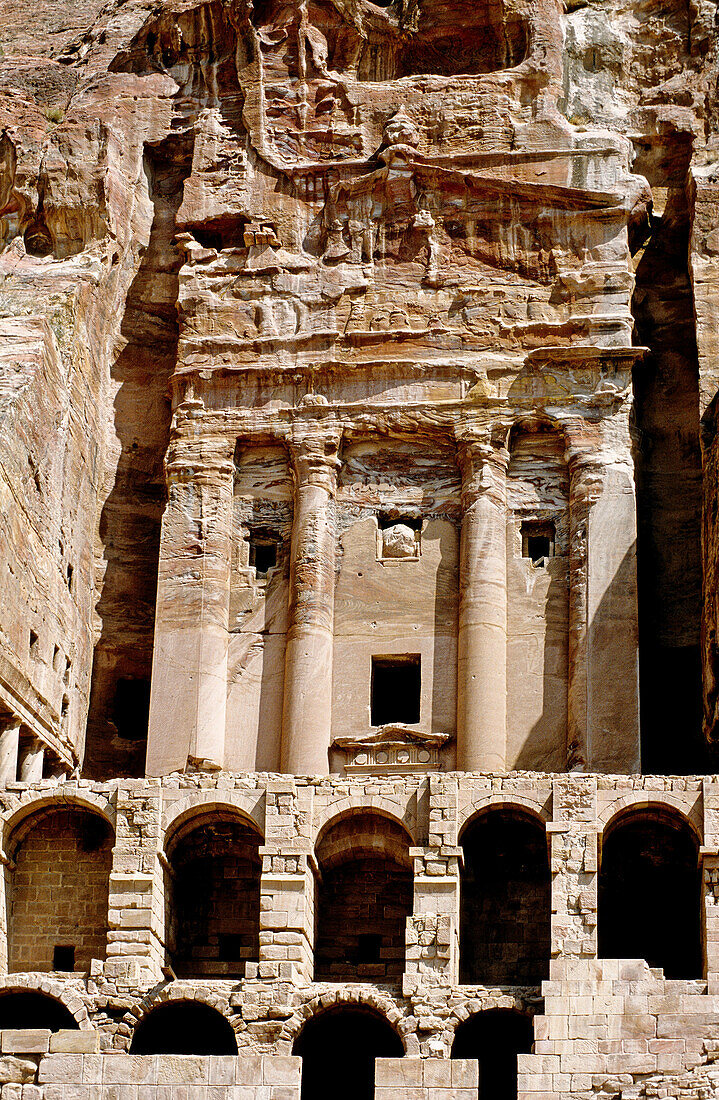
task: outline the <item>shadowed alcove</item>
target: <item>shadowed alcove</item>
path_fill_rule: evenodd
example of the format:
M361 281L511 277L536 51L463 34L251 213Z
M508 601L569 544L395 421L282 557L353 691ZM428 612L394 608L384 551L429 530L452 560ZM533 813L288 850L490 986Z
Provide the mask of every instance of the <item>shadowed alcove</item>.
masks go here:
M230 811L215 811L184 823L173 835L167 847L168 860L166 925L168 954L175 973L182 976L242 977L246 961L257 961L259 954L259 921L261 858L259 854L260 836L254 825Z
M517 1100L517 1053L531 1053L533 1041L533 1027L531 1018L518 1011L510 1009L496 1009L475 1014L459 1024L456 1030L450 1057L460 1059L477 1059L479 1064L478 1100Z
M546 835L542 824L528 813L513 808L486 811L469 823L461 838L464 855L464 866L461 880L460 951L460 981L465 984L479 983L497 985L539 984L547 976L550 950L550 878Z
M372 812L357 812L330 825L321 836L316 850L319 873L317 889L317 927L315 957L315 980L346 981L368 979L383 981L399 980L404 970L406 917L412 912L413 876L409 853L410 837L398 822Z
M404 1048L401 1040L389 1023L377 1012L362 1005L343 1005L320 1013L308 1020L294 1044L293 1054L303 1058L301 1100L318 1100L335 1095L342 1096L343 1100L371 1100L374 1095L374 1064L377 1057L401 1058L404 1054Z
M136 1026L130 1048L131 1054L191 1054L204 1056L237 1054L237 1044L234 1031L228 1020L218 1011L199 1001L177 1001L162 1004L151 1010Z
M619 817L606 828L602 844L598 894L598 933L600 958L644 959L652 967L662 967L666 978L695 978L701 976L700 878L697 841L692 829L681 815L663 807L641 809Z

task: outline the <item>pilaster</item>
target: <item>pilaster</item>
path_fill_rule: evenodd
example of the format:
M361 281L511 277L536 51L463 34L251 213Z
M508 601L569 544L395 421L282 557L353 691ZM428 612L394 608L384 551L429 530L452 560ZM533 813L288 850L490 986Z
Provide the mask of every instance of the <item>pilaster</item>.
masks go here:
M597 902L598 870L597 777L572 773L555 777L553 783L553 819L547 826L550 849L550 866L552 879L551 952L550 975L554 976L556 961L596 959L597 953ZM562 976L566 976L566 964L561 969Z
M312 981L313 964L315 912L315 876L317 872L313 851L310 827L312 799L311 787L298 788L293 780L270 779L267 784L265 845L259 849L263 860L260 890L260 934L259 963L256 970L252 963L248 965L247 976L266 980L276 978L305 982Z
M151 781L132 780L119 784L117 792L116 838L109 887L108 933L106 973L122 982L154 983L161 980L165 959L164 907L167 894L162 858L161 801L161 786Z

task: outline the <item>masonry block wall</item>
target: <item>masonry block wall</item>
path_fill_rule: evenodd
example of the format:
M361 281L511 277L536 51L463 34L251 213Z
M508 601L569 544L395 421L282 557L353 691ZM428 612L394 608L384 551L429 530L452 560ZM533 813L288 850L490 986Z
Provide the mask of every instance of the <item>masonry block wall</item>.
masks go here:
M8 942L8 965L10 971L89 971L92 959L104 960L107 946L109 878L112 858L112 830L104 819L93 813L68 810L60 802L48 805L10 835L10 858L14 864L11 871L7 902L11 918Z
M377 1089L393 1087L401 1100L418 1090L475 1088L457 1081L453 1051L461 1031L490 1016L500 1026L511 1017L533 1020L533 1049L519 1050L519 1096L541 1100L564 1093L584 1099L641 1083L644 1075L684 1072L703 1065L705 1043L719 1028L719 1000L709 984L716 969L712 936L715 793L712 781L672 778L474 776L294 779L204 774L157 781L148 789L143 782L20 785L5 791L3 819L14 857L5 867L10 967L0 982L0 1014L30 1012L38 1027L51 1004L101 1046L100 1063L131 1050L138 1027L160 1009L198 1005L228 1028L240 1057L290 1055L308 1020L363 1018L387 1025L405 1050L395 1082L377 1078ZM697 867L705 865L704 894L685 898L696 917L696 949L704 944L705 960L700 973L668 978L661 965L677 965L671 926L656 963L600 957L603 837L615 836L638 820L646 831L671 826L692 841ZM372 864L385 869L389 858L404 859L409 885L403 944L358 940L359 934L380 935L366 916L352 922L353 951L380 951L380 961L365 962L345 949L354 969L332 974L323 955L323 920L336 900L322 895L325 870L349 866L355 857L368 872L362 904L375 905ZM543 845L505 833L506 876L522 882L545 862L544 926L537 893L531 927L542 932L494 955L478 953L476 931L462 926L468 897L502 929L513 895L505 880L478 874L466 857L478 827L502 819L532 823ZM208 842L237 837L263 839L257 878L234 874L240 865L229 855L229 876L209 880L220 905L204 918L198 901L192 937L207 943L207 953L192 956L194 973L169 971L178 946L166 933L165 915L176 912L173 836L204 860ZM94 904L110 888L103 913L93 910L93 925L107 927L105 943L82 941L86 876L61 878L63 903L76 918L75 968L53 968L51 948L73 945L66 912L38 905L32 912L37 950L25 966L13 945L27 923L38 855L38 889L49 882L43 826L55 814L64 826L59 865L86 857L89 818L101 843L89 854L104 860ZM245 961L241 975L218 971L216 936L244 934L218 931L216 913L238 892L260 901L254 917L258 959ZM672 866L681 879L684 867L668 859L662 867L669 892ZM196 1025L183 1042L198 1042L203 1030ZM344 905L359 905L356 882ZM426 1068L410 1069L414 1058L427 1059ZM339 918L333 934L340 940L345 933ZM182 1017L170 1032L182 1034Z

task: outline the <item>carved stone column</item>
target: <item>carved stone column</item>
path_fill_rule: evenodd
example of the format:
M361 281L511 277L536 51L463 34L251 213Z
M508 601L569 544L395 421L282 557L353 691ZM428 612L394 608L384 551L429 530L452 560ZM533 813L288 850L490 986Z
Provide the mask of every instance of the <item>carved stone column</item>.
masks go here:
M189 762L202 767L222 768L224 761L233 479L234 473L234 441L223 439L180 439L171 446L166 464L169 498L162 524L147 757L147 774L157 776L184 769Z
M462 473L462 521L460 555L458 658L457 768L468 771L504 771L506 763L507 589L506 550L506 474L509 455L505 447L494 447L487 439L464 436L458 440L460 465Z
M17 778L19 739L21 724L20 718L12 717L0 734L0 787L5 787L10 783L14 783Z
M581 428L568 431L567 457L570 475L570 565L569 600L568 767L599 772L633 773L640 769L638 685L638 620L636 562L636 506L629 440L623 454L614 440L612 460L583 441Z
M313 428L296 437L289 445L296 485L292 534L289 614L285 664L282 741L282 771L292 774L327 774L329 769L328 755L331 737L332 675L336 537L334 511L337 476L339 433Z
M38 739L33 737L21 751L19 770L19 777L21 782L30 784L40 782L43 776L44 752L44 746Z
M569 477L569 562L568 585L568 690L567 713L567 766L569 770L587 770L589 758L588 729L588 668L587 661L588 623L588 540L590 508L601 483L601 472L584 451L572 449L571 443L567 454Z

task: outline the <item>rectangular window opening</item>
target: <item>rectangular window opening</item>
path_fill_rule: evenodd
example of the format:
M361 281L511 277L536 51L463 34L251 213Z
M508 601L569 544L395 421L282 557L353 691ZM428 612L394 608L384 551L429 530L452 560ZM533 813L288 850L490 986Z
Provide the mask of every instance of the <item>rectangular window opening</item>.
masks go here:
M533 565L537 567L543 567L547 559L555 555L555 524L551 521L524 521L521 525L522 549L522 556L531 559Z
M375 933L362 933L358 935L357 956L357 964L371 964L380 962L380 957L382 942L382 935Z
M255 570L258 577L267 575L270 569L276 567L277 561L278 540L270 536L251 535L249 542L249 563Z
M236 933L224 933L218 935L218 948L219 960L225 962L235 962L242 959L245 947L243 935Z
M388 657L372 657L371 690L371 726L379 726L393 723L414 724L420 722L421 658L419 654Z
M150 700L150 681L146 679L119 678L116 683L111 719L116 727L118 737L131 742L138 742L146 740L148 732Z
M73 972L75 968L75 945L55 945L53 952L53 964L52 968L54 971L69 972Z

